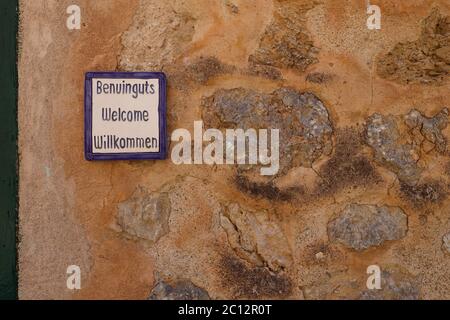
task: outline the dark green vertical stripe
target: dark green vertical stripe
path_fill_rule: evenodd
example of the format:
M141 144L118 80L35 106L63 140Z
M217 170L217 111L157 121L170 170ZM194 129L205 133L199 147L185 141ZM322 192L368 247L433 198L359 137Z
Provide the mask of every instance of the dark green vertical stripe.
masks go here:
M16 248L17 199L17 196L17 100L17 65L16 60L18 15L17 10L17 0L0 0L0 7L0 299L17 299Z

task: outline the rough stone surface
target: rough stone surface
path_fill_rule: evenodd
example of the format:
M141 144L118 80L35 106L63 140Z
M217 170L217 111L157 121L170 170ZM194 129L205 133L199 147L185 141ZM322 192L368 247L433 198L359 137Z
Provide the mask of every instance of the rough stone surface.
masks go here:
M209 300L210 298L206 291L196 286L189 281L181 281L177 282L172 285L163 281L159 281L153 289L150 295L149 300Z
M284 1L275 1L275 5L276 9L272 23L268 26L263 35L260 42L259 47L254 54L250 56L250 62L282 68L291 68L302 72L310 65L317 62L317 55L319 50L315 47L311 38L305 27L306 25L306 14L313 6L309 3L300 3L290 0Z
M329 222L328 227L329 236L331 241L337 241L342 243L347 246L356 250L363 250L373 246L379 246L384 242L390 240L397 240L403 238L406 234L408 227L406 214L399 207L394 207L367 205L349 204L335 219Z
M147 70L160 69L174 62L179 56L188 46L194 35L195 29L195 19L186 11L181 8L174 7L170 2L162 1L140 0L131 27L122 35L122 40L123 50L120 56L119 65L120 69L127 70Z
M322 102L313 93L302 93L289 88L282 88L268 94L242 88L226 90L222 89L217 91L212 95L203 99L202 104L202 116L206 126L213 128L240 128L246 130L252 128L257 130L263 128L280 129L280 167L279 174L284 174L291 168L295 166L302 166L311 167L312 163L324 154L329 154L332 149L331 135L333 131L328 111Z
M282 80L283 77L281 71L277 68L266 65L262 65L252 62L254 63L250 62L248 69L248 73L251 75L255 75L258 76L272 80Z
M425 155L431 153L434 149L438 154L447 155L447 141L442 132L446 129L448 121L448 109L444 108L433 117L426 117L416 109L412 109L402 117L396 117L392 115L384 115L376 113L369 117L366 123L366 142L374 151L376 160L397 175L402 185L413 187L418 183L425 169L423 163L419 165L419 160Z
M423 27L421 36L417 41L400 43L395 46L389 53L381 58L378 63L378 72L382 77L405 84L413 83L432 84L440 84L448 79L450 68L450 16L446 16L440 13L439 9L435 8L431 13L423 22Z
M118 205L117 222L123 232L124 232L129 236L140 239L148 240L152 242L156 242L163 236L169 232L168 222L170 214L170 202L167 193L157 194L149 194L142 188L138 188L129 200L123 202Z
M371 116L367 122L367 130L366 137L368 145L374 148L376 160L385 165L397 175L401 181L405 181L408 185L417 183L422 170L418 167L417 162L419 156L416 149L410 144L403 143L400 139L400 133L394 116L385 116L377 113Z
M447 143L446 139L441 132L447 127L449 113L447 108L444 108L432 118L429 118L423 115L417 110L411 110L405 117L405 122L411 131L418 131L415 136L420 135L423 139L418 143L422 144L424 139L433 145L440 154L445 154L447 150Z
M286 238L283 231L268 213L264 211L252 212L246 211L237 204L231 204L226 208L221 216L221 225L227 233L228 241L230 245L237 254L239 256L257 266L266 266L273 271L277 271L289 267L292 263L292 255Z

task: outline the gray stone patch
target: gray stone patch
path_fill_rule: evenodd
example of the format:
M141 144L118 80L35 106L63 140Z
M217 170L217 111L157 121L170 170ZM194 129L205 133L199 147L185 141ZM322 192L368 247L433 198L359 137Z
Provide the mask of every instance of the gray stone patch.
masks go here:
M385 166L396 174L400 180L410 185L415 185L420 177L421 171L417 164L418 156L414 147L410 144L405 144L400 141L400 134L394 117L390 115L386 116L376 113L367 119L366 140L367 144L372 147L375 153L375 157L376 161Z
M169 227L168 223L171 209L169 198L167 193L160 193L150 194L144 189L139 187L134 193L130 199L123 202L118 205L117 222L120 227L122 232L126 233L128 237L146 240L155 243L163 236L169 232Z
M448 121L448 117L449 113L447 108L443 108L442 110L433 117L429 118L421 114L418 110L414 109L409 112L405 117L405 122L412 132L419 135L425 139L434 146L439 153L445 154L447 148L447 144L446 140L441 131L447 127Z
M257 266L266 266L273 271L279 271L291 265L292 263L292 255L286 238L280 226L270 216L268 212L264 211L253 212L243 209L237 204L231 204L225 208L224 212L221 214L220 221L222 228L226 231L229 244L239 257Z
M389 52L380 58L377 64L377 71L381 77L404 84L418 83L423 84L433 84L440 85L448 80L450 69L450 17L440 13L439 7L435 7L431 12L429 16L422 22L422 31L420 37L416 41L404 42L399 43Z
M311 167L313 162L325 154L330 154L332 150L332 136L333 130L328 111L320 99L311 93L302 93L290 88L281 88L269 94L258 92L250 89L240 88L233 89L219 89L212 96L203 98L202 105L202 116L206 127L226 129L230 128L251 129L280 129L280 166L279 175L285 174L290 168L298 166Z
M376 113L369 117L366 123L366 142L374 151L376 161L396 174L401 182L408 186L415 186L419 181L423 170L418 164L419 159L423 153L428 153L434 150L441 154L447 154L447 142L442 132L447 126L449 113L447 108L443 108L441 111L431 118L425 116L415 109L413 109L407 114L403 116L404 125L400 131L396 118L390 114L386 116Z
M130 28L121 36L123 49L118 58L119 70L129 71L160 70L172 64L186 49L191 42L195 31L195 20L189 13L182 10L174 10L173 5L168 1L163 1L141 0Z
M405 237L408 228L407 223L407 216L402 209L395 207L354 204L348 204L345 208L337 217L328 223L328 234L331 241L336 241L356 250L361 251L374 246L378 246L389 240L397 240Z
M203 289L198 287L189 281L180 281L173 284L170 284L160 280L152 290L150 295L149 300L210 300L208 292Z

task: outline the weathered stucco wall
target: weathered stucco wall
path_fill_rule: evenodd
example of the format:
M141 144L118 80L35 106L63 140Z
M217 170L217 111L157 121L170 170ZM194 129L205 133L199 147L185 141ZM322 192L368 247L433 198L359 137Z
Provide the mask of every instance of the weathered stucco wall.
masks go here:
M425 299L450 298L450 239L449 198L450 173L448 112L450 53L450 7L448 1L376 1L382 11L382 30L367 30L366 1L304 0L190 0L180 1L136 0L58 1L21 1L21 49L19 61L20 201L19 294L21 298L137 298L254 298L337 299L360 298ZM86 162L83 157L83 88L85 71L165 71L168 77L168 134L177 128L192 129L194 120L203 120L206 128L281 128L280 171L274 178L261 177L255 168L197 165L174 165L171 160L157 161ZM76 2L82 9L82 30L69 31L65 26L67 6ZM82 274L82 290L71 291L66 288L66 267L78 264ZM383 290L368 291L366 267L375 264L381 266Z

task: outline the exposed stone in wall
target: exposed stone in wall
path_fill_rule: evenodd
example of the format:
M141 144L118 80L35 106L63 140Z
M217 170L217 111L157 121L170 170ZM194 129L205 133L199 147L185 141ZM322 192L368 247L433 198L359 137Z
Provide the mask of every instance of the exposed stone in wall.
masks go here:
M292 263L292 256L289 245L283 231L274 219L267 211L257 211L253 212L243 209L236 203L227 206L221 216L221 225L227 233L228 241L231 246L238 256L257 266L266 266L273 271L279 271L284 268L289 267Z
M417 184L423 171L418 162L423 153L429 153L434 149L441 154L446 154L447 148L447 142L441 131L447 127L448 119L448 109L444 108L433 117L430 118L423 115L418 111L414 109L403 117L403 121L405 126L401 127L402 122L392 115L383 115L376 113L371 116L367 121L366 130L366 142L375 151L375 158L378 162L394 172L402 183L412 187Z
M386 116L376 113L371 116L367 121L366 142L375 150L375 159L380 163L384 165L389 169L396 173L400 180L408 184L413 185L418 181L421 171L417 164L419 157L418 151L410 144L405 143L401 141L400 133L394 116Z
M234 89L219 89L212 96L204 98L202 102L202 116L206 127L217 128L233 128L250 129L271 128L280 130L280 167L279 174L284 174L291 168L297 166L310 167L314 161L324 154L329 154L332 149L331 137L333 130L328 111L322 102L313 93L302 93L289 88L281 88L269 94L262 93L242 88Z
M123 49L120 55L118 63L121 70L139 71L160 70L174 61L187 47L192 39L195 29L195 20L188 12L178 11L175 9L170 1L140 0L139 8L133 20L133 24L122 36L122 43Z
M424 151L428 152L435 148L440 153L445 155L447 147L447 142L441 131L447 127L449 113L447 108L444 108L432 118L429 118L423 115L418 111L414 109L409 112L405 117L405 122L416 139L415 142L424 147L425 141L431 145Z
M163 236L169 232L168 222L170 214L170 203L168 194L164 193L158 194L149 194L146 190L139 186L130 199L123 202L118 205L117 222L123 232L130 237L156 242Z
M378 72L381 77L405 84L413 83L432 84L440 84L447 79L450 71L450 17L441 14L439 9L435 8L429 16L424 20L422 33L418 41L399 43L390 52L382 57L378 62Z
M381 289L366 290L361 293L360 298L362 300L416 300L420 299L420 287L417 280L407 274L402 273L398 271L393 271L390 270L386 271L381 271Z
M159 281L156 285L152 290L150 295L149 300L209 300L210 298L207 291L194 285L191 281L179 281L172 284L163 281Z
M315 47L306 27L306 13L313 8L313 4L309 3L289 0L275 1L276 6L272 23L266 29L260 41L259 47L254 54L249 57L250 63L266 65L282 68L290 68L302 72L310 65L317 62L317 54L319 50Z
M407 223L407 217L403 210L397 207L378 206L372 205L349 204L345 208L337 217L328 223L328 233L331 241L337 241L349 247L359 251L366 249L373 246L378 246L389 240L397 240L403 238L406 234L408 228Z

